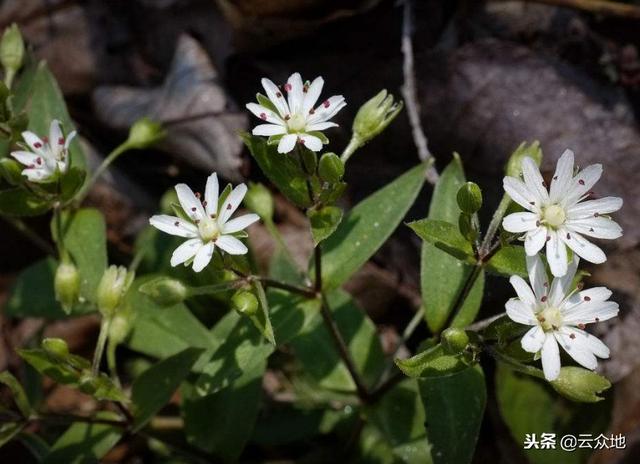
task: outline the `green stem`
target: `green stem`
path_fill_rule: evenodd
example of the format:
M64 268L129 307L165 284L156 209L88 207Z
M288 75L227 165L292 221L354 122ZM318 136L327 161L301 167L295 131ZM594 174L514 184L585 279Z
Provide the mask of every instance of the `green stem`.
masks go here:
M344 150L340 157L342 162L345 164L357 149L361 146L361 142L355 137L353 135L347 147Z
M84 184L80 191L76 196L76 203L80 204L84 199L94 184L104 172L118 157L130 148L128 142L124 142L113 150L103 161L101 164L93 174L91 178Z
M108 367L112 378L119 389L121 386L117 371L116 352L117 344L110 339L107 344L107 350L106 354Z
M111 317L103 319L101 324L100 331L94 354L92 366L92 375L96 377L99 371L100 364L108 337L109 328L111 323Z
M508 208L511 202L511 198L505 193L502 198L495 212L489 225L480 248L480 256L486 255L489 251L491 244L502 221L502 219Z

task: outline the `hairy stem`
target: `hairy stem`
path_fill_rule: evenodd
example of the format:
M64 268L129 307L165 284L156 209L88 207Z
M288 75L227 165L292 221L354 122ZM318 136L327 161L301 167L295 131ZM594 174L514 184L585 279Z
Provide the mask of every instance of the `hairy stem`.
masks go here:
M480 256L488 254L493 240L501 224L503 218L511 202L511 198L505 193L502 198L495 212L489 225L479 250Z

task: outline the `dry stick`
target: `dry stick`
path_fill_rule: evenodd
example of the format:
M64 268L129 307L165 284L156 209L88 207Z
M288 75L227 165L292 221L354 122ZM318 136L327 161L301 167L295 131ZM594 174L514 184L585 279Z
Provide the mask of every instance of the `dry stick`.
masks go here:
M555 6L566 7L585 11L593 13L614 16L631 19L640 19L640 7L633 5L614 1L604 0L521 0L528 3L540 3Z
M405 99L408 117L412 130L413 139L418 151L418 156L422 162L426 162L433 156L429 150L427 138L422 128L420 121L420 109L417 95L415 74L414 67L414 57L412 41L412 0L404 0L403 21L401 45L401 49L403 56L403 69L404 83L402 89L402 93ZM427 171L425 176L428 182L435 186L439 178L439 175L433 164Z

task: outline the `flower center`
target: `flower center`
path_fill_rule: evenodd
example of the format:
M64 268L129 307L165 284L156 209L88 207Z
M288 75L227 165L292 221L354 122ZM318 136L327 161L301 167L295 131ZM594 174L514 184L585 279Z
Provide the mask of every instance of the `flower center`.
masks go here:
M295 113L290 118L287 122L288 127L290 131L295 132L300 132L304 130L306 126L306 119L303 114Z
M548 331L557 330L562 324L562 315L561 311L557 308L553 307L548 307L539 312L536 316L540 324L544 331Z
M206 217L198 223L198 230L201 238L203 242L208 242L217 239L220 235L220 230L216 220Z
M543 212L543 219L545 223L552 227L558 227L564 223L566 218L566 214L564 210L560 205L555 204L545 208Z

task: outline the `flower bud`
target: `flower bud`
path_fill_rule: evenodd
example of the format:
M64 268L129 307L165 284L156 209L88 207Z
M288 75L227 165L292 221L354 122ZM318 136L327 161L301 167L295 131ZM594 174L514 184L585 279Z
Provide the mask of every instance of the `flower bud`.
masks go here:
M362 145L381 133L399 113L403 106L403 101L394 102L394 97L385 90L382 90L375 96L362 105L355 118L352 129L354 138L358 140L360 145Z
M110 343L114 343L117 345L123 342L131 331L133 311L118 311L112 318L109 328L109 337Z
M457 191L457 201L458 205L462 211L469 214L473 214L480 210L483 201L481 189L476 183L471 182L467 182Z
M513 152L508 161L505 169L507 177L509 176L518 178L522 172L522 162L525 157L531 157L539 166L542 160L542 151L538 141L534 141L531 145L524 142Z
M581 402L597 402L602 400L603 398L597 395L611 387L609 380L599 374L590 370L575 366L561 367L560 373L557 379L550 382L554 389L559 393L572 401Z
M168 277L161 276L153 279L145 283L139 287L139 291L147 296L160 306L165 307L172 306L182 302L188 297L188 287L183 284L180 280Z
M73 263L64 261L59 264L54 277L54 287L56 299L61 305L63 309L68 314L78 299L80 288L80 275L76 267Z
M445 353L453 355L460 354L465 350L469 343L469 337L464 330L456 328L448 328L441 334L441 343Z
M251 210L260 216L264 220L268 220L272 219L274 212L274 204L272 196L269 190L261 183L257 183L249 182L248 190L244 198L244 204Z
M69 355L69 351L67 343L63 339L57 338L45 338L41 344L43 349L49 354L55 357L60 358L65 358Z
M259 303L256 297L250 291L241 290L236 292L231 299L231 303L234 310L243 315L251 316L256 314L259 306Z
M340 158L334 153L326 153L322 155L319 164L318 173L321 179L328 182L335 183L339 182L344 175L345 169L344 164Z
M166 133L161 124L145 117L137 121L131 126L126 144L130 147L139 149L146 148L153 145L165 137Z
M97 302L100 312L106 317L112 317L119 306L124 295L128 289L134 277L134 273L129 273L125 267L119 266L111 265L104 273L98 286L97 293Z
M97 379L92 375L90 371L86 370L82 372L78 381L78 389L82 392L90 395L96 392L98 385Z
M25 51L24 42L18 26L14 23L5 30L1 40L0 41L0 62L5 70L5 82L9 88L14 76L21 67L23 62Z
M14 160L7 158L2 158L0 161L0 174L5 181L9 184L14 186L19 185L26 179L22 176L22 169L19 163Z

